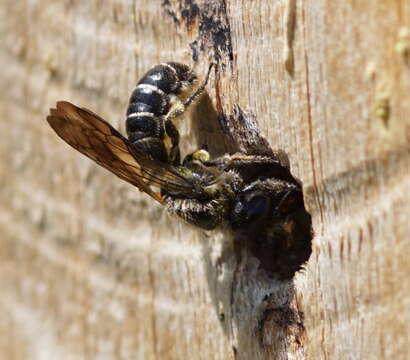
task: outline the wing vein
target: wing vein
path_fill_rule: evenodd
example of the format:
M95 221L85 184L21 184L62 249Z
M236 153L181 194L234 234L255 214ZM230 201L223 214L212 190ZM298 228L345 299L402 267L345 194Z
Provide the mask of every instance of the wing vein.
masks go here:
M157 192L151 189L151 185L157 187L161 190L185 193L192 193L194 187L190 179L181 174L178 169L168 164L159 163L147 157L136 149L131 143L106 121L92 112L84 108L80 108L68 102L59 101L55 109L51 109L47 120L57 135L75 149L124 180L130 183L149 195L160 203L164 203L165 199Z

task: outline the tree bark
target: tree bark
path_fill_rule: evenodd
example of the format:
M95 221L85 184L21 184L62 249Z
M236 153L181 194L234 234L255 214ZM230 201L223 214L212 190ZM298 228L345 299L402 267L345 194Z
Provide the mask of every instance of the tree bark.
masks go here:
M214 0L4 1L0 13L1 114L0 169L0 354L9 359L409 359L410 234L410 5L406 0L386 1ZM257 273L258 261L253 258L237 260L230 237L219 231L203 233L167 215L161 206L70 148L54 135L45 120L48 110L58 100L67 100L96 112L124 133L125 106L138 78L152 65L166 61L185 62L203 77L211 61L217 64L208 86L209 96L179 125L184 153L206 144L214 156L253 145L237 128L239 110L255 123L272 148L286 154L292 173L303 185L306 208L311 215L314 233L311 258L292 281L276 281ZM211 101L217 112L217 117L204 102ZM234 135L228 138L224 126L234 130Z

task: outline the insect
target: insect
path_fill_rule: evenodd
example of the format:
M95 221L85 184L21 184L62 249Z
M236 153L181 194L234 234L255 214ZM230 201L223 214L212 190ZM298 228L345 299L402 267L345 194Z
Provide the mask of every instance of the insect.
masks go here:
M303 203L301 187L275 157L237 153L210 160L209 152L201 149L187 155L182 162L179 147L179 134L174 122L205 90L212 66L210 66L205 80L198 87L198 78L188 66L173 61L155 66L142 77L131 95L126 118L127 139L102 118L88 110L64 101L57 102L56 109L50 109L47 121L59 136L70 145L119 177L135 186L166 207L170 213L175 214L187 222L204 230L211 230L225 224L242 234L263 233L266 238L280 238L284 248L299 233L294 230L300 222L298 213ZM303 234L311 230L303 229Z

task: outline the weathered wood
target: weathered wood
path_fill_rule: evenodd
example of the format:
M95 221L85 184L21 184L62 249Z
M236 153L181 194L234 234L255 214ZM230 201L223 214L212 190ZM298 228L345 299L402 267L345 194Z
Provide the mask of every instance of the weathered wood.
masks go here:
M218 0L68 1L5 1L0 11L1 114L0 171L0 279L1 288L0 353L11 359L105 358L110 359L406 359L410 357L409 263L410 165L410 5L405 0L374 2L315 0L310 1ZM305 270L297 274L293 283L273 282L256 271L258 264L252 257L237 264L230 238L219 232L203 234L166 215L159 205L61 143L44 120L49 107L62 98L94 110L123 132L126 103L136 81L149 66L169 59L193 65L199 75L205 73L210 60L219 63L209 86L210 98L224 122L220 123L213 114L206 123L200 107L193 111L192 122L181 123L183 150L187 151L206 143L215 155L242 144L222 144L224 125L237 121L235 107L255 116L261 132L273 148L286 152L293 175L303 183L306 205L312 216L314 233L313 251Z

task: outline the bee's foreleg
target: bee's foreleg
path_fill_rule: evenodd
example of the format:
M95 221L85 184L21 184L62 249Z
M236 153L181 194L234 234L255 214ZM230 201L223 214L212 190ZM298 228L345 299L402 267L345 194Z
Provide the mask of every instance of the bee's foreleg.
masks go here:
M209 80L211 70L214 65L212 62L209 67L207 75L203 83L188 97L184 100L180 100L178 96L173 95L173 96L169 95L170 97L170 103L173 104L166 115L166 120L170 120L175 119L182 115L191 104L204 93L207 84Z
M205 90L207 84L209 80L211 70L215 64L213 63L212 62L209 66L206 78L205 79L201 86L183 102L185 108L189 107L189 105L199 97Z

